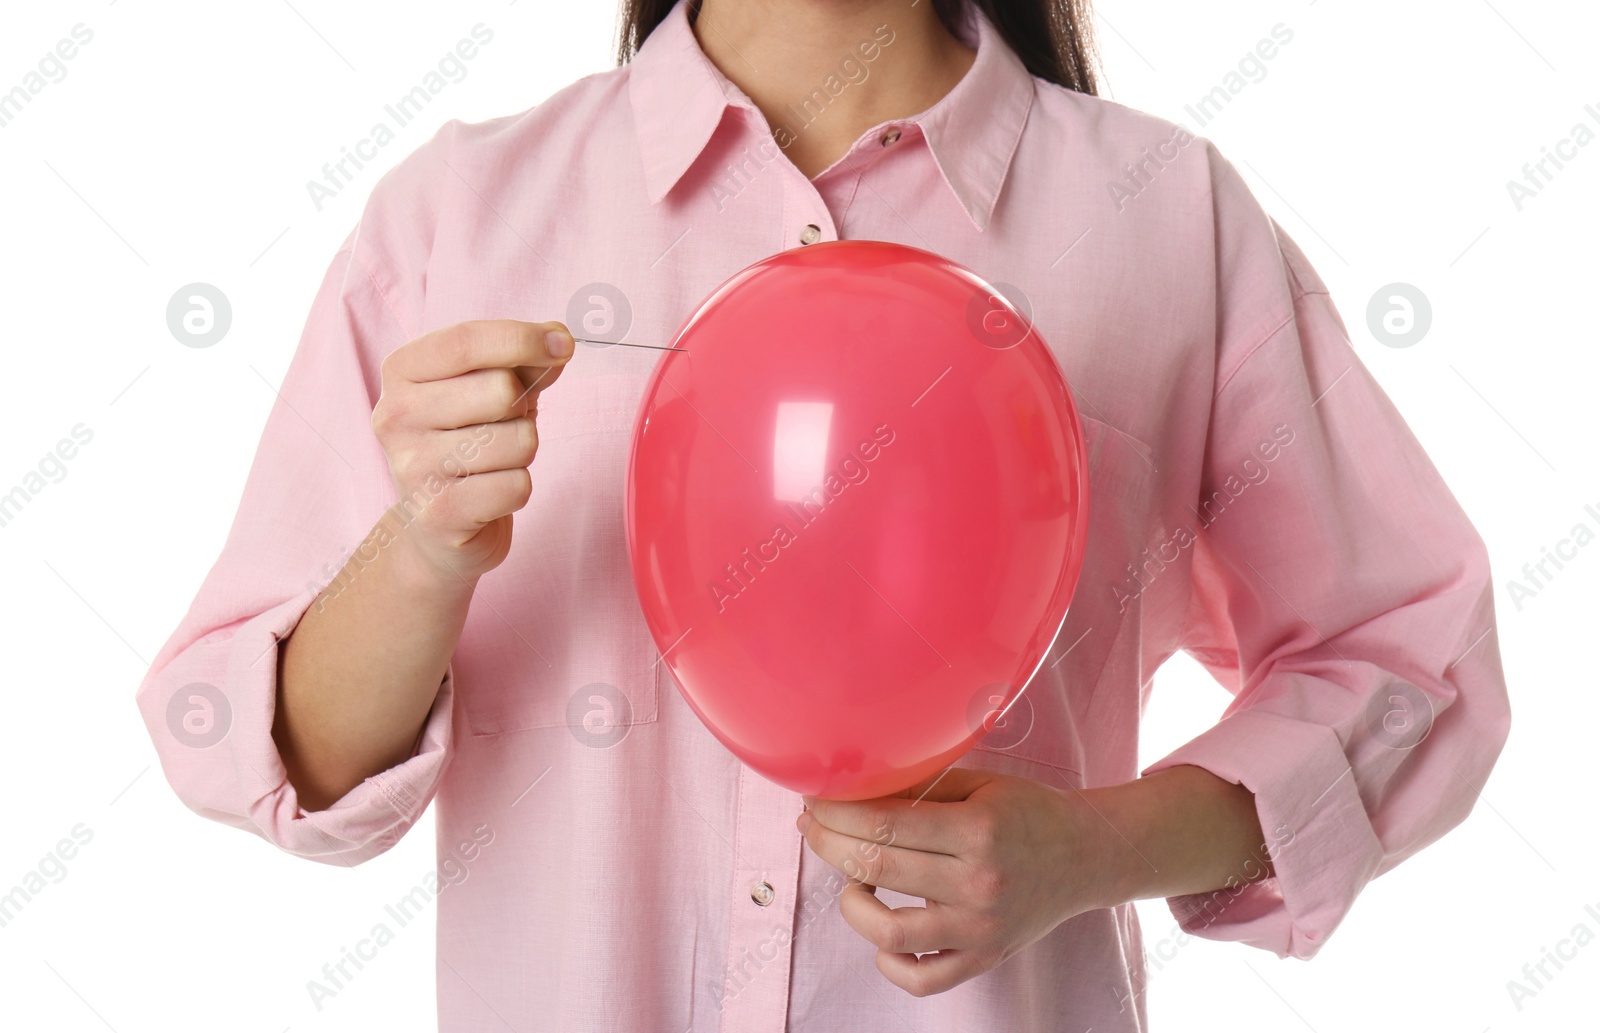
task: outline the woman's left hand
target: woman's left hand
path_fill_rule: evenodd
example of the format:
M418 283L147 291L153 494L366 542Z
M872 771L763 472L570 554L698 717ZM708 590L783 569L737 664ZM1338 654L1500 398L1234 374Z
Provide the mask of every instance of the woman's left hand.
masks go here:
M854 802L805 799L809 808L796 821L812 851L851 879L838 901L842 918L878 949L876 966L890 981L916 997L939 993L990 970L1076 914L1117 903L1125 865L1143 861L1078 790L980 770L951 768L928 789L925 783L892 797ZM877 886L924 898L927 906L891 908L874 895Z

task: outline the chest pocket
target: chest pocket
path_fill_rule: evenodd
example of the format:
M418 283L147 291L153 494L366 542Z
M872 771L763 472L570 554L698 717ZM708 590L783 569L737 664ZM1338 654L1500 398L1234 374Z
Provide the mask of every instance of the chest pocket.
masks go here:
M973 765L1059 785L1062 780L1081 788L1088 773L1099 768L1097 750L1104 750L1100 730L1089 719L1098 684L1121 651L1137 647L1137 634L1127 635L1122 623L1132 607L1122 607L1118 590L1126 596L1127 566L1145 543L1152 512L1156 471L1153 452L1146 443L1100 420L1080 413L1089 468L1090 496L1089 538L1082 570L1064 625L1026 690L989 735L974 747Z
M582 351L538 403L539 450L531 469L533 489L529 504L515 514L512 549L505 562L480 580L453 664L468 726L475 737L566 726L585 745L605 747L623 739L629 727L656 721L662 674L657 651L638 604L626 552L624 486L634 415L649 372L649 363L637 363L637 372L580 366Z

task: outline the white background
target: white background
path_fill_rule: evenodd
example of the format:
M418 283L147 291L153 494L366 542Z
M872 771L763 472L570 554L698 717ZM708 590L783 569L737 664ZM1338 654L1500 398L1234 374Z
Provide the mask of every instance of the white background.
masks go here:
M8 3L0 19L0 92L11 88L80 21L95 38L0 136L0 286L4 372L0 376L0 494L11 489L79 422L94 439L0 536L6 734L0 756L0 895L19 882L78 823L94 838L0 933L0 1028L22 1030L421 1030L434 1028L432 915L405 928L344 992L315 1011L305 986L433 867L431 816L390 852L354 870L307 863L185 810L164 783L132 694L222 546L256 442L317 284L378 176L450 117L473 121L525 109L577 77L608 68L615 9L609 2L265 3ZM1471 819L1445 839L1374 883L1316 961L1291 963L1239 945L1191 941L1150 975L1150 1013L1156 1030L1577 1030L1600 1022L1600 941L1586 947L1518 1011L1505 985L1582 922L1600 936L1594 768L1600 729L1593 656L1600 615L1600 542L1581 551L1541 592L1515 603L1507 584L1581 522L1600 529L1595 417L1600 140L1586 148L1519 212L1505 186L1583 121L1600 132L1599 15L1592 4L1558 3L1101 0L1097 17L1109 97L1187 124L1217 142L1314 262L1344 313L1356 349L1400 407L1489 543L1498 586L1498 628L1516 715L1511 740ZM495 41L350 187L318 213L304 189L481 20ZM1216 720L1227 695L1183 657L1158 674L1144 752L1154 758ZM219 346L181 347L165 326L167 299L194 280L218 285L233 302L234 326ZM1387 348L1367 332L1367 300L1391 282L1414 284L1432 301L1433 326L1415 347ZM1294 33L1266 70L1204 129L1186 112L1280 21ZM1140 905L1152 949L1173 930L1160 901Z

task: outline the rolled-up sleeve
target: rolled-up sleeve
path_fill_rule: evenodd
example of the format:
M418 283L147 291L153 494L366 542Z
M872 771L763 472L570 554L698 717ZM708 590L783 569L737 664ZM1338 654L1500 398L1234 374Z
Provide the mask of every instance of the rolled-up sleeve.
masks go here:
M1252 790L1274 872L1270 878L1168 901L1183 928L1196 935L1251 944L1284 956L1311 957L1326 941L1366 883L1447 832L1468 814L1509 733L1509 707L1497 641L1491 578L1485 545L1395 407L1357 357L1327 290L1295 243L1261 211L1232 167L1214 157L1218 293L1218 370L1204 453L1190 600L1180 644L1235 695L1220 722L1146 770L1193 764Z
M413 334L412 317L391 299L404 285L392 266L376 277L361 253L375 254L406 233L403 205L394 204L422 163L413 160L381 181L356 230L333 258L314 300L303 334L268 416L226 544L175 632L160 651L135 696L168 781L184 804L203 816L252 831L290 853L332 864L356 864L390 848L428 807L450 756L454 678L448 670L410 759L369 778L321 811L303 811L272 737L279 671L279 646L342 569L395 498L384 455L370 428L382 356Z

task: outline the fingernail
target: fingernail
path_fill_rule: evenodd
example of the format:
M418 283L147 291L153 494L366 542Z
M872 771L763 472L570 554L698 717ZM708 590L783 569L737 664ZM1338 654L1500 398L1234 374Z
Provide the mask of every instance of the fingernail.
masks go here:
M547 332L546 339L547 348L551 355L558 358L567 356L572 353L573 344L572 339L569 335L559 331L552 330Z

